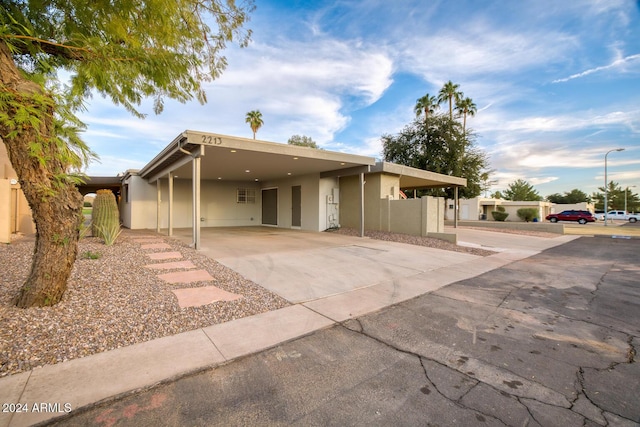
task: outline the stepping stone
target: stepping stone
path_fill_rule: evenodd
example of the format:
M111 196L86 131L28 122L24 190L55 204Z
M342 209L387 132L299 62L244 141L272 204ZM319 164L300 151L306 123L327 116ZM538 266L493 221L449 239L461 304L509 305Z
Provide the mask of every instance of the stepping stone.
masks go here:
M157 269L166 269L164 270L173 269L192 269L197 267L189 260L180 261L160 263L145 265L146 268Z
M164 241L163 239L157 238L133 238L135 239L131 239L136 243L163 243Z
M182 258L182 254L179 252L156 252L154 253L150 253L146 255L151 259L156 260L174 259L177 258Z
M171 248L171 246L165 243L155 243L151 244L144 244L140 247L143 249L167 249Z
M213 280L213 277L205 270L193 270L189 271L168 273L158 275L159 278L173 284L176 283L187 283L204 281Z
M220 301L233 301L244 297L241 295L228 292L213 286L207 286L209 287L190 288L173 290L172 292L176 295L180 308L201 306Z

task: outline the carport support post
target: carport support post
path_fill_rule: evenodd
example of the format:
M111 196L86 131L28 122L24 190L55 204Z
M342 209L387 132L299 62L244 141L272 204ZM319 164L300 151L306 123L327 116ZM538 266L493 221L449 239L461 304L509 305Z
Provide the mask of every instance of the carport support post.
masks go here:
M201 164L201 159L199 154L193 158L193 168L192 181L193 189L192 193L193 197L193 247L196 249L200 249L200 210L201 206L200 206Z
M173 173L169 171L168 176L168 236L173 236Z
M157 223L156 232L160 234L161 212L161 180L157 178L156 182L157 192Z
M458 202L459 198L458 193L458 186L455 186L454 189L454 228L457 228L458 224Z
M360 173L359 179L360 187L360 237L364 237L364 225L365 219L364 202L365 198L364 183L365 185L364 177L364 173Z

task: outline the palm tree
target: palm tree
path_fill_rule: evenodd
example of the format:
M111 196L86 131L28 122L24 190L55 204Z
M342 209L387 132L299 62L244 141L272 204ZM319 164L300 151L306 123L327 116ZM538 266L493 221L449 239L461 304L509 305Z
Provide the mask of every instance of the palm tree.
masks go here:
M476 115L477 109L476 105L471 98L467 97L456 102L456 110L459 114L463 116L463 135L467 134L466 133L466 119L468 115L472 117Z
M427 93L427 94L417 100L414 109L417 118L424 112L425 117L425 121L427 120L430 114L434 114L435 110L439 107L436 97L432 96Z
M451 82L453 81L449 81L444 84L438 95L438 99L437 100L439 104L443 103L448 102L449 105L450 119L453 120L453 106L454 100L457 104L463 95L463 94L459 89L459 85Z
M263 124L262 115L259 110L253 110L246 114L245 122L249 124L253 133L253 139L256 140L256 133Z

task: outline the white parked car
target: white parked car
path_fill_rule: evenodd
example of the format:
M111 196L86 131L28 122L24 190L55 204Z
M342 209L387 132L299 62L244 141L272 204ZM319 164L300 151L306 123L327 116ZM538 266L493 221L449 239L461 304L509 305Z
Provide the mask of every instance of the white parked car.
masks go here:
M612 210L607 213L607 220L623 220L628 221L634 223L640 219L640 214L630 214L624 211L620 210ZM605 214L600 214L597 219L604 220L605 218Z

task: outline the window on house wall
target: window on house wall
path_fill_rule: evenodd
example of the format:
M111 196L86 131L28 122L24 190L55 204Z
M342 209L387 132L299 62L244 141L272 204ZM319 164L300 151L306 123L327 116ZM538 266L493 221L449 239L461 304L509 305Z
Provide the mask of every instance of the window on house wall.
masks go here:
M255 193L256 195L255 189L243 188L238 188L237 191L237 203L242 204L255 204Z
M130 202L129 191L129 185L127 184L125 184L123 188L124 193L125 197L125 203L129 203Z

